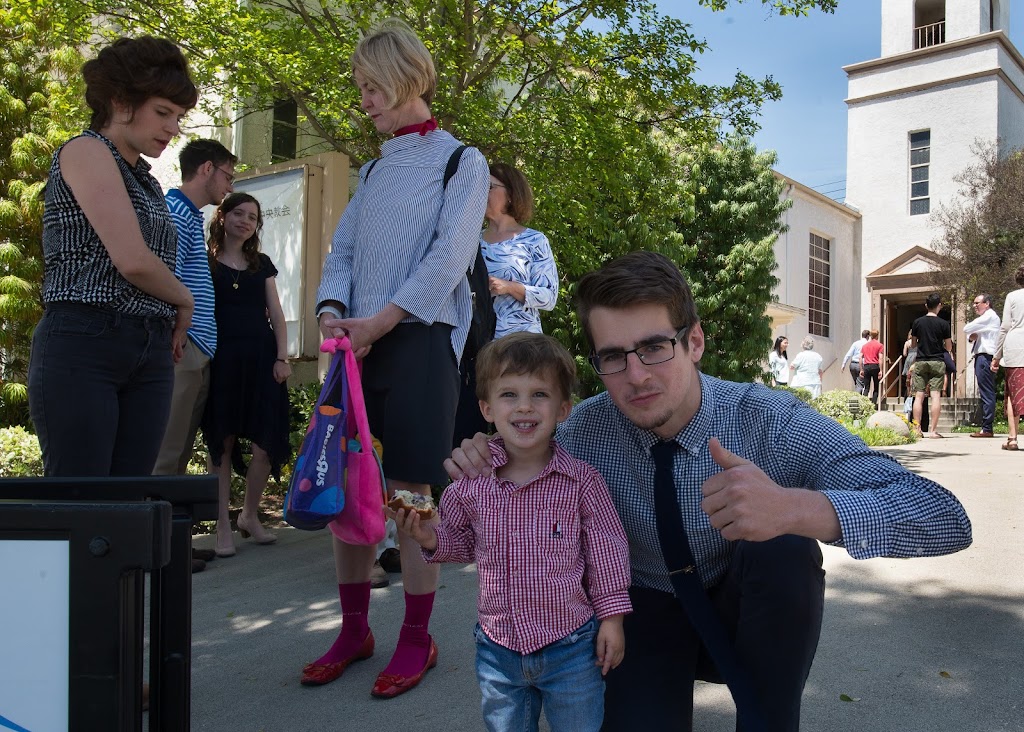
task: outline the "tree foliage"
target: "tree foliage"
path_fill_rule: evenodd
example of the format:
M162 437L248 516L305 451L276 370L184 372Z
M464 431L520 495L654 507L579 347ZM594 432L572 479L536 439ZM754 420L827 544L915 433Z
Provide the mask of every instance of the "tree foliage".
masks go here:
M0 6L0 185L0 425L27 423L27 399L26 380L31 334L42 313L41 300L42 263L41 242L42 220L42 194L53 151L83 123L82 98L78 71L83 59L72 43L80 35L56 22L57 18L44 12L43 3L27 1Z
M738 138L754 132L760 107L782 93L773 78L754 79L740 72L726 85L703 84L694 79L698 58L709 48L693 27L660 13L651 0L598 0L589 3L540 0L385 0L269 0L247 3L227 0L52 0L53 13L102 19L96 38L103 43L116 33L148 32L173 39L184 47L215 117L231 122L224 109L243 115L266 111L282 100L294 101L302 134L298 155L337 149L359 164L379 154L380 137L360 109L357 91L351 82L349 60L359 37L385 17L403 17L418 33L433 55L440 80L433 108L442 126L495 161L511 162L525 171L537 195L534 225L551 239L564 285L556 311L545 316L544 327L580 355L586 351L571 306L575 283L583 273L616 256L639 248L663 251L688 271L714 339L704 366L718 375L743 379L759 374L769 324L763 313L774 281L770 234L778 224L778 201L767 160ZM788 16L835 9L836 0L751 0ZM698 0L701 4L721 11L728 0ZM583 388L587 394L598 385L592 377ZM738 137L719 146L727 130Z
M771 171L776 159L775 153L759 153L748 139L731 136L720 145L680 154L680 160L688 172L684 184L695 204L690 218L677 218L677 230L683 239L678 249L684 257L681 263L688 275L701 316L707 343L701 369L708 374L749 382L763 376L765 345L771 343L771 323L765 312L776 286L774 245L782 228L781 217L792 201L781 199L784 183Z
M993 306L1000 309L1006 293L1017 288L1014 279L1015 271L1024 261L1024 152L1018 150L1001 156L996 145L978 145L975 150L977 161L954 178L960 186L959 198L936 211L935 217L942 234L932 245L940 260L940 268L935 274L935 284L940 290L957 292L968 305L979 292L993 295Z

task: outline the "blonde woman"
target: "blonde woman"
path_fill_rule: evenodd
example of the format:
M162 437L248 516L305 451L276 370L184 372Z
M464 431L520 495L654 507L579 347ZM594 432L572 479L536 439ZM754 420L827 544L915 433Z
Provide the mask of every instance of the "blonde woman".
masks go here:
M359 186L340 219L319 287L317 312L321 331L325 338L349 336L356 356L365 359L363 385L371 431L383 444L383 465L388 491L403 490L429 495L431 485L448 482L442 465L450 450L460 382L458 365L469 329L472 305L466 273L475 255L488 192L488 167L482 154L474 148L463 149L456 171L445 187L445 171L462 143L439 128L430 108L437 83L432 59L423 44L406 25L390 20L360 42L352 58L353 78L360 92L362 108L385 140L379 160L362 167ZM400 548L406 610L396 650L372 688L372 695L388 699L412 689L437 662L438 649L428 631L438 577L438 566L427 566L415 542L405 542ZM375 643L367 618L375 547L349 545L334 537L334 555L343 622L339 636L328 652L304 668L301 683L318 686L336 680L352 662L372 656Z

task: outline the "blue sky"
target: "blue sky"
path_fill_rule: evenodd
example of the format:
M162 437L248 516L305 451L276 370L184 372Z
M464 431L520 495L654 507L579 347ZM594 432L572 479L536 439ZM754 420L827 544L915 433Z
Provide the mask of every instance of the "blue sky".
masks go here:
M779 154L776 170L842 201L845 182L847 78L842 66L876 58L880 55L881 0L841 0L834 15L816 11L804 18L782 17L770 12L759 0L733 1L725 11L713 12L699 6L697 0L656 0L659 10L693 25L696 35L707 39L711 50L698 59L701 70L697 77L701 82L728 83L739 69L756 79L771 75L783 88L783 99L765 106L755 141L759 149L775 149ZM1019 6L1017 14L1011 13L1011 39L1019 46L1024 18Z

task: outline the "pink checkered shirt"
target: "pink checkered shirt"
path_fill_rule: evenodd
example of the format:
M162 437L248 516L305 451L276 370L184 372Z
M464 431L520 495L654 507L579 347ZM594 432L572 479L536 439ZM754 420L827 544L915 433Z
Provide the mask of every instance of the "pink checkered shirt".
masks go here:
M436 551L422 553L428 562L476 562L480 585L478 604L479 623L485 634L497 644L526 655L567 636L595 615L600 619L632 611L628 593L630 578L628 542L601 475L594 468L570 455L552 441L553 457L543 471L524 487L497 478L494 472L473 480L462 479L447 487L441 501ZM490 441L495 468L508 462L501 438Z

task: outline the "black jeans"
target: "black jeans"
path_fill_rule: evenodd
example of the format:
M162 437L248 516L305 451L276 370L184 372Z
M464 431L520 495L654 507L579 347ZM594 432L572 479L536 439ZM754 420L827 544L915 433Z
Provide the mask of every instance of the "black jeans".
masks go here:
M34 333L28 379L30 414L40 442L46 476L149 476L152 472L167 422L173 385L173 366L171 348L172 321L163 318L127 315L111 310L78 303L56 303L49 305Z
M880 375L880 364L876 363L872 364L863 364L864 375L863 380L863 394L869 397L872 401L877 403L880 385L879 381Z
M824 589L821 551L816 541L797 536L783 536L767 542L737 542L728 573L708 594L729 634L733 637L739 660L752 676L767 728L775 732L798 732L801 698L817 646L822 621ZM645 730L692 732L693 680L721 681L676 596L656 590L634 587L629 590L634 612L624 618L626 653L623 663L607 675L603 732Z

